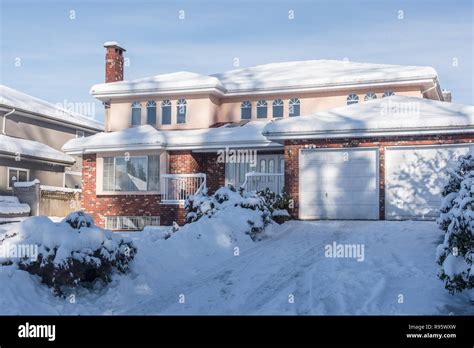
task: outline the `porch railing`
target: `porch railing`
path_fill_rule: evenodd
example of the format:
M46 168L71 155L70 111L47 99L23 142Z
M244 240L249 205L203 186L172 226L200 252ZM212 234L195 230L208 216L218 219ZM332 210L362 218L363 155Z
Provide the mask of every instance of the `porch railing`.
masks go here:
M282 193L284 185L284 173L268 173L250 172L246 173L244 182L241 186L247 191L256 191L263 190L267 188L276 193Z
M161 187L162 203L177 204L184 202L189 195L199 194L206 186L206 174L202 173L197 173L195 174L163 174L160 176L161 180Z

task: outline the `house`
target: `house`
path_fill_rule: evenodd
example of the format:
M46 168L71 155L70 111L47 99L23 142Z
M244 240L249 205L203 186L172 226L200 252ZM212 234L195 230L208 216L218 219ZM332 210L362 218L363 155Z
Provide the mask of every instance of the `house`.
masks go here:
M183 199L206 186L211 192L226 184L253 189L269 188L275 191L288 191L294 200L293 216L302 219L351 219L432 218L437 199L432 191L426 196L425 183L435 187L437 178L455 155L472 151L473 131L472 107L448 103L450 94L441 90L436 71L430 67L371 64L342 61L320 60L269 64L211 75L180 72L127 81L123 80L124 50L117 42L106 42L106 82L92 86L91 94L105 104L105 132L91 137L71 140L62 147L67 154L83 156L83 208L94 216L97 223L113 229L141 229L144 225L182 223L184 218ZM413 180L426 180L417 185ZM418 165L426 160L425 167Z
M61 147L70 139L92 135L102 131L104 125L87 117L70 112L57 106L5 86L0 85L0 125L1 129L0 138L0 195L4 194L11 195L14 182L32 181L37 178L42 184L50 186L76 188L81 186L82 164L80 157L67 155L61 151Z

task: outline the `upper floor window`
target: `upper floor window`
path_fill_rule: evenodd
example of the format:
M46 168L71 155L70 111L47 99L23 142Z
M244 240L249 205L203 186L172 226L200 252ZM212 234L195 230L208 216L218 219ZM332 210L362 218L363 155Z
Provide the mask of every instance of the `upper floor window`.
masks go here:
M385 91L383 94L382 98L392 96L393 96L396 94L392 91Z
M284 109L284 104L282 100L281 99L278 99L274 100L272 105L273 107L273 117L283 117Z
M131 124L133 126L142 124L141 123L141 106L140 102L136 101L132 103L132 107Z
M85 137L85 135L84 131L80 130L76 130L76 138L81 138Z
M347 105L355 104L358 103L359 99L358 95L353 93L352 93L347 96Z
M257 118L266 118L267 116L267 102L264 100L259 100L257 103Z
M186 121L186 104L187 104L186 100L181 98L177 100L177 123L180 124L185 123Z
M297 98L291 98L289 101L289 116L291 117L296 116L300 116L300 100Z
M377 98L376 94L372 92L369 92L365 95L364 100L364 101L373 100L373 99L377 99Z
M243 101L241 105L241 118L244 119L251 119L251 114L252 114L251 110L252 106L250 101Z
M146 107L147 105L147 124L150 125L156 125L156 102L154 101L148 101Z
M166 125L172 124L171 123L171 111L172 105L170 101L171 100L163 100L161 103L161 124Z

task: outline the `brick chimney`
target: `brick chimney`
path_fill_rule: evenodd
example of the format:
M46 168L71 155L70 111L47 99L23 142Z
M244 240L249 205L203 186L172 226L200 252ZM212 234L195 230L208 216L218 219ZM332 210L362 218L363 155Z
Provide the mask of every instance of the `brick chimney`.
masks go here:
M103 44L106 49L106 58L105 81L107 83L119 81L122 81L124 76L124 59L123 54L126 50L120 46L116 41L111 41Z

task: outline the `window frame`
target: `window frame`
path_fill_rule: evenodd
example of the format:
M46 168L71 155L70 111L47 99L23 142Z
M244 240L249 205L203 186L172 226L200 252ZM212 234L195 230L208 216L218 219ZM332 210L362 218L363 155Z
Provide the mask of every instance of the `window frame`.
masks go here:
M241 103L241 119L244 120L250 120L252 117L252 105L251 101L247 100L246 100ZM243 117L243 111L244 109L249 110L249 117Z
M157 120L157 105L156 101L152 100L149 100L146 105L146 111L147 109L146 118L146 124L149 125L156 126ZM154 123L150 123L150 113L149 109L152 109L150 108L154 108Z
M370 91L366 93L364 97L364 101L368 101L377 99L377 96L375 92L372 92ZM370 96L372 97L369 97Z
M162 100L160 104L161 110L160 124L163 125L171 125L172 123L172 104L171 100L167 99L163 100ZM163 120L164 113L163 110L165 108L169 109L169 123L164 123Z
M137 101L134 101L133 103L132 101L131 108L130 125L133 127L142 125L141 116L142 107L141 106L141 102ZM137 109L140 111L139 116L139 122L138 124L134 124L133 112L134 108L135 110Z
M76 139L80 138L84 138L85 136L85 132L82 130L80 130L76 129ZM82 136L78 135L82 133Z
M117 158L124 158L128 156L120 155L108 155L101 157L101 173L97 173L101 178L100 185L96 185L96 190L98 194L121 195L126 195L135 194L139 195L148 194L159 194L161 190L160 191L161 179L161 159L159 154L139 154L135 155L130 155L129 158L138 157L146 158L146 180L147 190L116 190L116 178ZM150 176L151 178L149 164L150 166L150 158L148 158L152 156L157 157L157 169L158 171L157 176L158 180L156 184L158 189L152 190L149 189L150 179L149 181ZM105 159L112 158L113 160L111 173L112 175L112 190L108 189L107 191L105 188L106 179L105 176ZM96 179L96 184L98 181Z
M7 183L7 188L8 190L12 190L14 186L10 186L10 170L14 170L18 172L17 173L16 176L19 177L19 171L23 171L26 172L27 176L27 180L23 182L28 182L30 178L30 170L25 168L13 167L7 167L7 173L6 177ZM19 180L15 181L18 182L18 181Z
M297 117L301 115L301 103L300 99L296 97L293 97L289 99L289 117ZM293 111L295 110L294 106L298 106L297 110L298 110L297 114L294 113L296 112L292 112L293 109Z
M392 90L387 90L386 92L385 90L382 96L382 98L393 96L395 96L395 92Z
M187 111L187 100L184 98L178 98L176 104L176 123L179 124L184 124L186 123ZM184 121L181 121L179 116L184 117ZM181 112L182 108L184 108L184 113Z
M268 118L268 102L265 100L261 99L257 101L256 106L257 113L256 116L257 119L264 119ZM259 116L259 111L261 111L264 110L265 116Z
M355 93L351 93L347 95L346 101L346 105L349 105L358 104L360 99L359 100L359 96Z
M272 117L275 118L283 118L284 116L284 101L281 99L274 99L272 103ZM277 116L276 115L275 108L281 108L281 115Z

